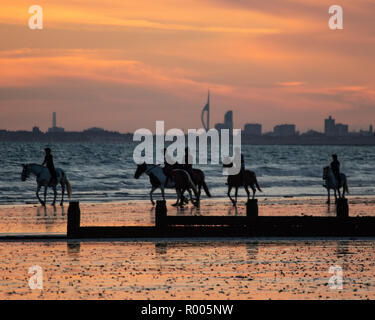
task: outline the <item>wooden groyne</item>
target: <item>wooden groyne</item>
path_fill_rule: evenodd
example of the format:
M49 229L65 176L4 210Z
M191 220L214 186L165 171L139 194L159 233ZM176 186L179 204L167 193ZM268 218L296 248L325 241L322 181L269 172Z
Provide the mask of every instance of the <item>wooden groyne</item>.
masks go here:
M167 216L166 201L158 201L155 210L155 226L135 226L113 227L102 226L88 227L80 225L80 210L78 202L70 202L68 211L67 238L71 239L110 238L183 238L206 237L375 237L375 217L350 217L347 199L339 199L336 209L337 217L324 217L262 216L258 216L258 201L250 199L246 205L246 216Z

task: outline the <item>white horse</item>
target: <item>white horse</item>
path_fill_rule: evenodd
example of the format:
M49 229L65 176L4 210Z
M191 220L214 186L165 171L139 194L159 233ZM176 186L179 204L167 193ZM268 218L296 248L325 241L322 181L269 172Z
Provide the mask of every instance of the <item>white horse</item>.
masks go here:
M179 169L173 169L173 180L172 177L168 180L167 186L165 186L166 176L163 171L163 168L157 165L144 163L138 165L135 173L133 178L138 179L144 172L149 176L152 187L150 193L150 199L153 205L155 204L153 200L152 194L156 189L160 188L163 200L165 200L165 188L175 188L177 195L177 201L175 205L179 205L182 206L184 202L184 197L183 195L186 190L189 192L191 202L196 205L192 198L191 189L192 189L196 197L198 193L196 187L191 178L189 174L185 170Z
M57 193L56 188L57 184L60 183L62 190L62 196L60 206L63 206L65 187L66 185L68 197L71 198L72 191L70 183L64 171L60 168L56 168L56 172L57 180L54 184L50 185L49 186L49 182L51 177L48 168L38 164L22 164L23 170L21 176L21 180L24 181L32 174L36 175L37 187L36 195L43 207L46 203L47 188L52 187L54 194L54 199L52 203L53 207L55 205ZM39 192L42 186L44 186L44 200L43 202L39 196Z
M347 181L346 176L345 174L341 173L340 174L341 183L339 184L331 168L332 167L327 166L323 168L323 180L325 180L325 184L323 186L327 189L328 195L327 203L329 204L330 202L330 189L334 189L335 202L337 202L337 197L336 190L338 193L338 197L341 198L340 191L341 186L343 188L342 197L343 198L345 198L345 192L349 193Z

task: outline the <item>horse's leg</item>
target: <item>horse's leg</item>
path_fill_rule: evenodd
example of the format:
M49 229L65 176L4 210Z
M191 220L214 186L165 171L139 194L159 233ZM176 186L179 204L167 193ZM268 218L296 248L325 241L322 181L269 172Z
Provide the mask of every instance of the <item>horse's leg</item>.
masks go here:
M256 190L257 190L255 186L253 185L252 184L251 188L253 192L252 200L253 199L255 199Z
M201 192L202 184L199 184L198 189L198 198L196 200L196 204L198 208L200 205L200 200Z
M165 193L164 186L161 186L160 188L161 190L162 198L165 202Z
M53 201L51 205L54 206L55 206L56 199L57 195L56 185L55 185L51 188L53 188L54 196L54 197Z
M183 199L185 190L181 189L179 189L178 192L179 206L182 207L184 206L184 201Z
M337 195L336 188L334 188L335 204L336 202L337 204Z
M64 197L65 189L65 185L62 181L61 186L62 192L62 196L60 204L60 206L63 206Z
M41 188L41 185L38 184L36 194L37 197L42 206L45 206L45 204L41 199L39 195L39 192Z
M236 186L235 189L235 203L237 203L238 193L238 186Z
M152 186L152 188L149 194L150 195L150 199L152 203L153 206L155 204L153 200L153 196L152 195L153 193L156 189L156 187Z
M228 190L227 194L233 205L234 207L235 205L235 203L231 196L231 193L230 195L232 188L232 186L228 185Z
M187 190L189 194L190 198L190 199L192 203L195 207L199 207L199 198L195 201L193 201L192 194L192 192L190 188L188 189Z
M244 185L244 188L246 192L247 196L247 200L249 200L250 196L250 191L249 193L248 185Z
M44 191L44 205L46 202L47 190L48 186L45 186Z
M327 195L328 195L326 203L329 204L330 204L330 190L331 189L327 188Z

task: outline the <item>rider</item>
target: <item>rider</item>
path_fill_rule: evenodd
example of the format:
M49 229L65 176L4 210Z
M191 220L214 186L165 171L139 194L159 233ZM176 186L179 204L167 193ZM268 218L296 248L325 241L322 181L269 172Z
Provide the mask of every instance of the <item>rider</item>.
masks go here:
M245 163L244 156L241 151L241 154L240 151L238 147L235 148L234 158L234 162L236 165L239 161L238 160L239 155L240 157L240 170L239 174L241 177L241 181L242 179L243 184L245 184Z
M336 154L333 154L332 157L333 161L331 162L330 166L335 177L337 179L338 185L341 185L340 168L340 163Z
M171 159L168 154L166 148L164 148L164 165L163 172L165 175L166 176L165 187L167 187L169 179L170 178L172 178L172 167L173 167Z
M43 163L41 164L46 166L48 169L51 177L49 183L49 185L52 185L57 183L57 178L56 171L54 166L53 157L51 153L51 149L49 148L45 148L45 158Z

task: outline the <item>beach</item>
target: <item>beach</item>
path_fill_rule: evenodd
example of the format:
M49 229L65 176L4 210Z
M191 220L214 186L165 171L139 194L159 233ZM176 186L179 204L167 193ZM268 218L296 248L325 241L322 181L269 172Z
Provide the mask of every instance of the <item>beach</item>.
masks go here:
M375 281L372 276L375 271L375 239L369 239L227 239L155 239L105 240L23 241L0 241L1 260L0 265L0 299L6 299L371 299L375 298ZM46 210L37 204L0 206L0 231L1 235L12 234L66 234L66 208L47 206ZM82 225L88 226L101 225L154 225L154 210L149 202L145 200L107 203L81 203ZM335 216L335 205L327 206L323 197L273 198L259 200L259 215L294 215ZM241 198L237 211L227 199L203 199L200 211L190 205L182 210L172 207L173 200L168 201L168 215L245 215L245 198ZM350 216L375 215L374 197L349 197ZM35 264L43 269L43 290L31 290L28 285L28 268ZM330 289L328 283L331 275L329 271L331 266L341 266L343 273L343 289Z

